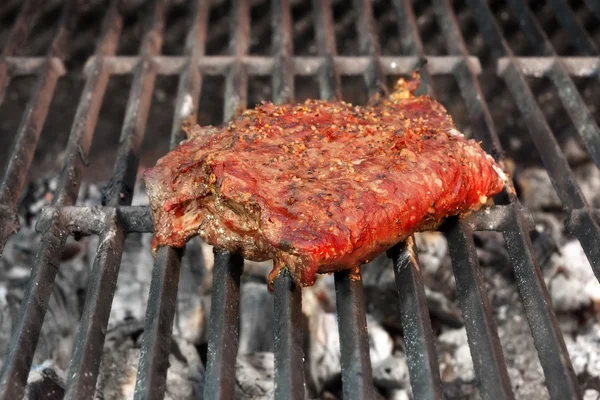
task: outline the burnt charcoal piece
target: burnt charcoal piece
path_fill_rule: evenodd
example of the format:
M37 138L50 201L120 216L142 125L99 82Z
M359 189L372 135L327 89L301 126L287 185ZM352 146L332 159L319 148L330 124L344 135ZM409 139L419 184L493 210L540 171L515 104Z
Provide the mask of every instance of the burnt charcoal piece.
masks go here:
M144 178L152 209L155 228L154 249L163 245L181 247L192 236L199 235L210 244L242 254L245 258L256 261L274 259L275 267L271 274L272 280L282 267L287 267L302 285L312 285L316 273L332 272L357 266L368 261L414 232L436 227L443 218L479 208L502 189L506 177L498 165L475 141L466 139L458 130L442 105L427 96L414 96L419 81L416 75L412 81L400 80L391 96L367 106L353 106L347 103L310 100L302 104L277 106L268 102L244 113L228 124L218 127L196 127L190 131L188 140L159 160L155 167L146 171Z

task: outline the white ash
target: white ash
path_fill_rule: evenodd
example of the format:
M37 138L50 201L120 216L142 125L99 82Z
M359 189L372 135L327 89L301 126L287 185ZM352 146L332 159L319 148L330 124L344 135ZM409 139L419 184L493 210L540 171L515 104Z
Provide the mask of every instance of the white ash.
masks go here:
M456 286L449 256L447 240L441 232L423 232L415 234L415 243L417 247L419 264L423 279L427 287L433 291L443 295L447 298L451 296L455 291Z
M600 284L594 274L591 266L580 244L576 239L568 242L560 248L560 255L556 254L552 257L552 268L547 272L545 277L554 308L559 312L575 311L588 307L593 306L600 310Z
M545 399L549 398L545 383L545 379L535 346L532 334L516 284L510 277L492 268L485 268L483 272L485 277L499 337L514 393L517 398L526 398Z
M33 366L28 377L24 397L25 400L35 400L43 398L47 400L62 399L65 393L65 385L66 379L65 372L51 360L45 360L42 364Z
M274 384L274 357L273 353L267 352L265 353L256 353L241 355L237 356L236 367L236 385L235 389L236 395L236 399L242 400L251 399L273 399L275 387Z
M600 377L600 326L596 323L584 327L575 338L569 335L565 336L565 343L567 347L574 370L577 375L585 375L593 377Z
M273 308L274 306L273 295L269 292L266 283L247 282L242 285L240 297L240 325L238 350L238 354L244 354L262 352L273 352Z
M95 399L100 400L132 399L135 389L140 351L139 346L142 338L125 335L117 335L114 341L107 337L97 383ZM201 398L203 392L204 368L195 347L185 340L174 337L171 342L171 352L169 356L169 362L170 366L167 373L165 399L176 400L191 398Z
M139 320L144 320L151 279L153 260L150 244L152 234L131 234L126 237L122 259L117 280L117 284L112 307L109 319L109 327L111 327L127 318L133 318ZM98 237L93 238L94 245L89 247L90 257L94 257L97 247Z
M520 199L524 206L533 211L546 210L550 209L557 210L561 210L561 202L552 185L549 175L545 169L537 167L532 167L518 173L515 177L516 182L521 190Z
M580 310L593 308L596 290L585 290L586 284L597 283L580 248L566 240L562 224L557 214L544 211L549 205L534 214L541 236L532 238L536 253L550 253L551 257L543 269L553 302L561 312L558 316L569 350L575 354L574 363L579 376L600 379L600 374L589 354L600 354L600 340L590 333L580 333ZM514 390L517 397L547 398L543 375L526 317L520 299L502 236L498 234L477 233L476 245ZM428 232L416 235L420 265L435 333L440 335L436 342L445 392L448 397L475 398L477 393L468 344L460 318L447 242L443 234ZM124 322L135 321L119 347L113 344L101 371L100 381L117 397L133 390L139 353L139 337L143 324L153 262L150 251L151 234L132 234L127 237L111 315L107 345L115 341L115 333ZM383 255L362 269L368 317L374 382L385 398L410 398L410 389L400 333L397 290L391 261ZM269 397L273 392L272 325L272 295L266 291L266 277L272 266L270 262L259 263L245 262L240 309L240 353L238 357L238 394L240 398ZM57 280L58 296L53 295L48 316L43 331L33 365L51 362L59 371L67 369L75 332L83 304L85 290L97 244L97 238L85 238L79 242L70 241ZM303 311L309 328L305 338L306 349L307 393L314 396L330 394L332 380L339 382L340 352L333 275L322 275L313 287L303 289ZM190 351L206 344L210 307L213 261L212 247L195 238L188 244L182 263L174 328L174 340ZM0 343L6 346L11 322L16 316L25 283L35 255L35 249L21 243L39 242L39 235L25 225L25 229L10 240L7 250L11 257L0 259L0 272L5 276L0 281L0 328ZM175 350L170 370L171 384L182 387L169 389L173 397L177 390L201 392L203 375L200 362L194 371L182 367ZM83 185L80 204L100 204L101 190L95 185ZM143 189L136 185L133 204L148 204ZM127 379L114 380L115 367L127 370ZM588 323L597 330L599 325L591 319L588 310ZM40 205L33 201L32 216ZM578 167L578 176L583 176L584 169ZM556 254L556 243L561 254Z
M373 379L375 384L380 387L391 391L393 390L406 389L402 391L410 390L408 367L405 354L398 351L387 358L372 366L373 372Z
M521 191L520 197L522 204L532 211L547 210L561 210L562 206L559 198L555 191L548 174L545 169L538 167L530 167L516 174L515 179ZM600 207L600 171L594 163L585 163L574 168L573 170L576 180L580 187L583 194L592 207Z
M387 394L386 398L390 400L411 400L412 397L410 395L408 390L404 389L394 389L388 391Z
M584 394L583 399L584 400L600 400L600 393L598 390L592 389L587 389Z
M442 333L438 338L440 353L439 361L440 369L440 375L443 381L449 382L459 378L466 381L471 381L475 379L472 361L465 328L452 329Z
M575 136L568 136L562 144L561 149L567 160L571 165L581 165L585 163L590 161L589 153L581 143L580 140L576 139Z
M399 299L392 262L384 253L362 268L363 285L365 293L365 305L368 313L376 320L383 325L401 329L400 314L397 306ZM448 298L447 294L453 294L453 278L450 267L440 268L438 273L431 273L427 266L427 262L439 263L435 261L421 262L421 250L431 255L436 253L429 251L427 245L422 245L419 249L419 264L425 284L425 294L430 313L437 320L455 327L462 326L462 319L460 309ZM446 265L448 260L438 261ZM431 237L439 237L433 233ZM445 287L441 282L446 282Z
M317 393L321 391L328 379L340 372L340 346L337 320L337 316L332 313L318 313L309 320L308 351L306 357L308 361L308 378L312 381L310 382Z
M383 362L391 356L394 345L392 338L386 330L382 328L376 320L369 316L367 316L367 322L369 338L370 352L370 358L371 362L374 367Z
M86 252L87 239L77 243L70 239L64 249L60 268L57 273L48 305L48 309L33 359L33 365L40 365L49 359L62 369L66 369L70 361L72 348L83 305L82 295L87 283L91 264ZM17 318L31 269L35 263L36 254L39 248L41 235L35 231L22 220L21 230L10 238L0 259L0 346L7 347L11 329Z
M309 322L308 351L308 366L310 383L318 393L322 390L325 384L341 372L340 355L340 346L337 315L333 313L320 312L313 315ZM391 356L394 346L393 340L387 331L382 328L374 319L369 317L367 323L369 334L370 358L373 369L377 369L380 364L392 362L388 360ZM381 374L389 380L397 378L397 382L387 385L401 388L406 386L406 374Z

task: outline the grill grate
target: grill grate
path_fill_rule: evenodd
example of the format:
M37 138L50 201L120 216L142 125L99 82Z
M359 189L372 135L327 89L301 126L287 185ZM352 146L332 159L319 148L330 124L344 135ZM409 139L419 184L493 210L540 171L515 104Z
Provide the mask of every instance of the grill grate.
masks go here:
M158 0L152 5L139 53L136 57L115 56L124 19L118 1L111 2L94 55L87 61L85 83L69 139L65 162L51 207L45 209L36 227L43 235L0 376L0 400L22 397L63 248L69 234L94 234L100 238L72 360L67 377L66 398L90 398L94 393L111 305L126 235L132 232L152 232L149 208L131 205L141 143L144 136L155 79L159 74L180 76L170 143L172 148L183 139L182 122L195 122L204 74L225 75L224 120L228 120L247 105L249 76L271 76L275 103L294 101L294 75L317 76L322 99L341 99L341 76L363 75L370 96L381 92L387 75L409 74L426 55L410 1L393 1L405 56L381 56L370 0L355 0L360 57L337 56L331 1L313 1L318 56L294 56L290 1L272 1L273 57L249 56L250 1L238 0L232 7L230 48L227 56L205 56L209 7L208 1L195 1L192 27L186 38L184 56L161 56L161 48L165 27L166 1ZM512 186L499 196L495 207L446 224L446 233L477 380L482 398L514 398L473 241L473 230L496 230L504 235L551 398L560 399L582 397L528 234L532 226L531 217L520 205ZM525 4L516 0L508 2L526 37L537 53L535 57L516 57L511 51L486 1L469 0L470 10L496 62L497 74L505 81L521 113L568 216L567 229L578 238L598 278L600 261L598 212L589 207L525 77L548 76L595 163L600 167L600 131L574 84L572 77L595 76L598 68L597 48L564 0L548 1L560 24L585 57L559 57L537 20ZM0 252L17 227L16 208L58 78L65 72L63 62L77 13L75 1L66 4L48 55L42 58L17 56L40 12L41 1L27 0L15 21L0 60L0 102L12 77L20 75L36 75L37 81L17 133L17 141L0 186ZM390 249L400 298L400 311L412 387L415 398L443 398L432 329L413 239ZM164 397L171 333L174 317L182 251L161 247L155 257L135 394L136 399ZM232 398L234 394L242 258L216 249L205 390L206 398ZM502 148L479 82L480 61L469 53L450 0L433 0L433 8L450 55L430 57L422 73L425 90L435 96L432 75L452 75L462 93L475 136L498 161L502 159ZM74 207L109 77L118 73L133 76L119 147L105 207ZM335 274L344 399L374 397L362 285L359 272L348 271ZM275 336L276 398L304 398L301 291L284 272L275 280ZM598 15L598 5L589 0L589 8Z

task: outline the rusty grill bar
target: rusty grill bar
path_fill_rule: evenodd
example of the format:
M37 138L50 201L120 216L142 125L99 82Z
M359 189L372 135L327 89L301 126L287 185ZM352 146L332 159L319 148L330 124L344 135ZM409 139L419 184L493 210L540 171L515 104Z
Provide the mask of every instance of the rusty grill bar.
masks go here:
M341 76L363 75L370 96L384 91L386 75L409 74L427 57L422 73L424 90L435 97L432 75L453 75L463 97L475 136L495 159L502 162L503 151L479 82L480 61L469 54L450 0L433 0L433 9L450 55L429 57L424 50L410 0L393 1L405 56L381 56L370 0L355 0L360 56L337 56L331 1L312 1L318 57L294 56L291 8L288 0L272 0L273 56L249 56L250 1L236 0L231 8L230 47L228 56L205 56L210 2L195 0L183 56L161 56L167 1L158 0L148 7L148 23L137 57L115 56L124 19L118 0L108 8L96 50L85 66L86 81L72 126L65 161L51 207L45 208L36 227L43 235L0 375L0 399L21 398L24 389L66 238L74 234L98 235L100 239L67 379L66 397L74 399L93 396L125 239L130 232L152 232L149 208L130 204L155 79L159 75L178 75L179 82L170 144L172 149L183 139L182 122L196 122L203 75L225 76L225 122L247 105L248 76L271 76L275 103L294 101L294 75L316 76L322 99L341 99ZM481 397L492 399L514 397L475 250L473 230L494 230L504 235L551 398L558 399L582 397L528 234L534 224L510 185L497 199L497 206L445 224L460 303L464 317ZM600 166L600 131L571 78L597 76L600 63L597 48L564 0L549 1L559 23L585 57L559 57L529 8L518 0L509 3L526 36L538 53L533 57L516 57L508 46L486 1L468 0L472 14L494 58L497 74L505 81L525 121L568 216L567 227L579 240L596 274L600 278L600 230L597 213L587 203L526 80L526 76L549 77L595 163ZM0 103L12 76L34 75L38 78L16 134L16 145L0 184L0 253L10 235L18 229L16 208L58 78L66 72L62 63L77 13L73 2L67 2L47 57L19 57L18 53L40 12L40 1L27 0L20 10L0 59ZM400 300L399 306L414 397L440 399L443 395L432 330L413 238L390 249ZM135 393L135 399L163 398L164 394L182 251L164 246L156 252ZM242 258L216 248L205 388L205 398L230 398L234 395ZM109 76L121 74L134 76L106 206L102 207L74 207ZM335 273L335 282L342 357L342 376L344 399L374 397L360 270ZM303 340L300 290L285 272L275 282L274 336L277 398L304 398ZM598 6L588 1L590 9L598 14Z

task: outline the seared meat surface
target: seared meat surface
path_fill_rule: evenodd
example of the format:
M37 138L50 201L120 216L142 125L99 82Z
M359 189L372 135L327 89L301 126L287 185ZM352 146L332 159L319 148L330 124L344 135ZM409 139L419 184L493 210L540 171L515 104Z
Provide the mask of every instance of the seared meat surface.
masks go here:
M271 278L283 267L288 268L302 285L313 284L316 272L330 272L358 266L417 231L434 228L445 218L479 208L502 189L506 178L497 164L475 141L466 139L456 128L443 106L429 97L412 95L419 81L400 80L392 94L375 105L356 106L343 102L310 101L293 105L262 104L221 127L195 127L189 133L189 138L145 173L145 181L152 208L155 230L154 248L165 245L180 247L192 236L199 235L209 244L241 253L247 259L258 261L274 259L275 265Z

